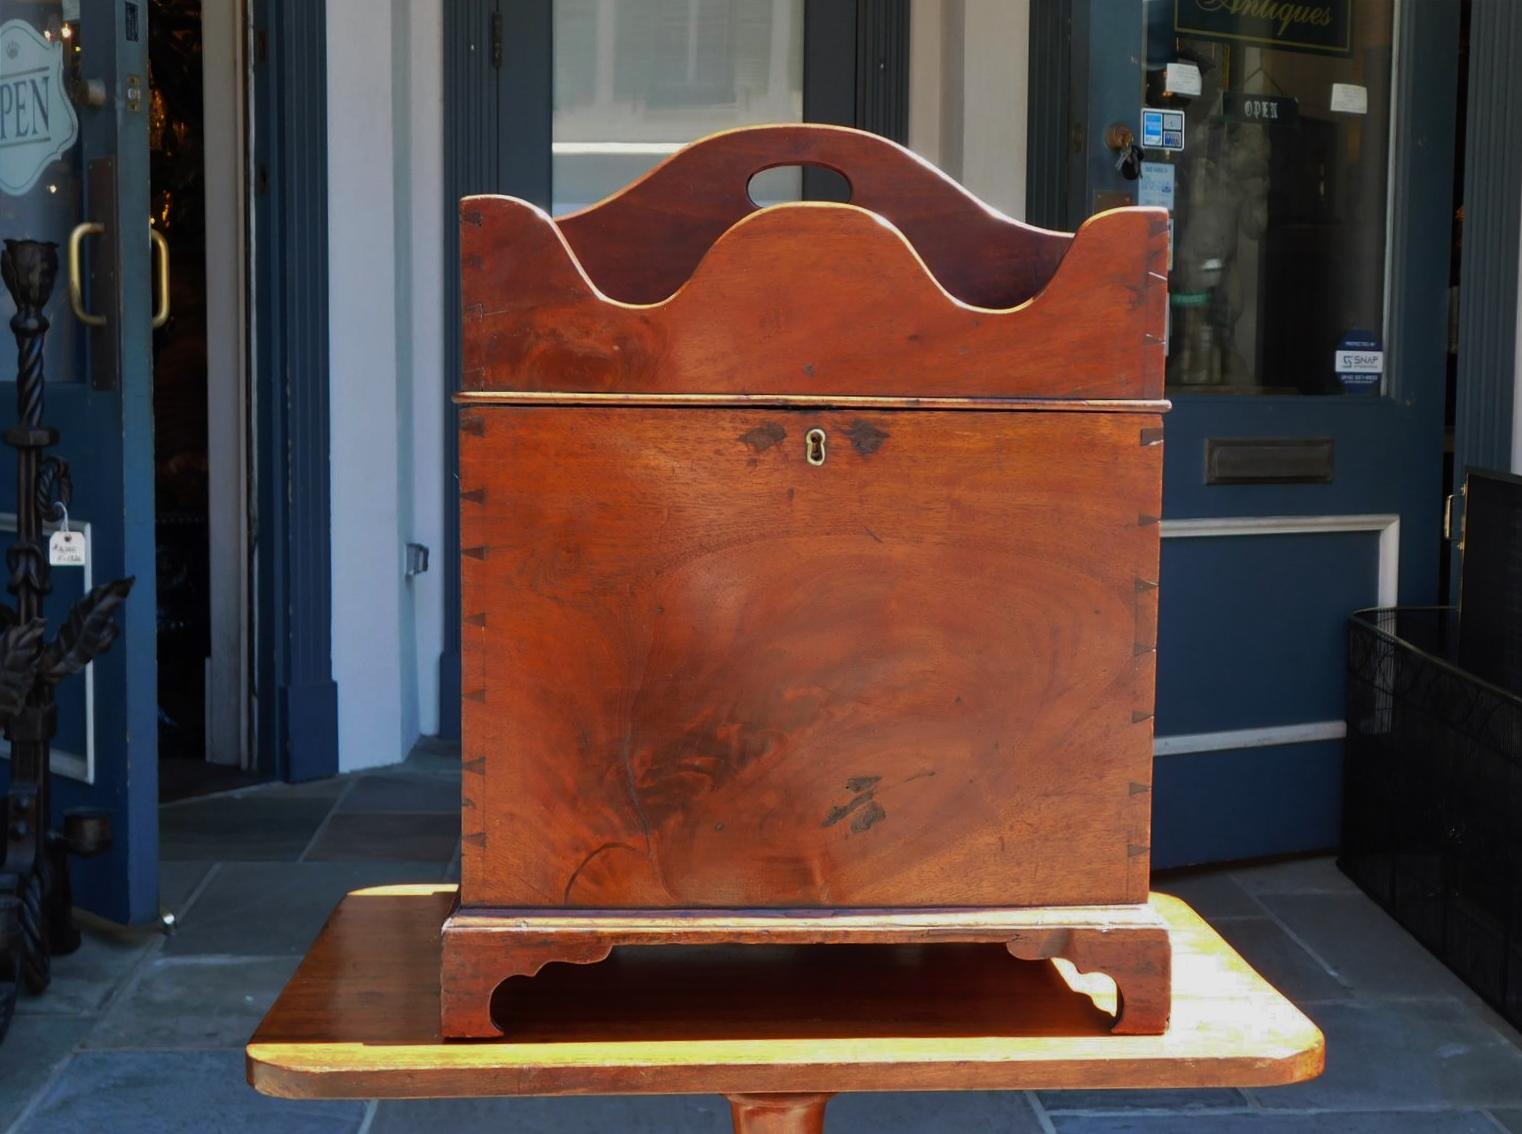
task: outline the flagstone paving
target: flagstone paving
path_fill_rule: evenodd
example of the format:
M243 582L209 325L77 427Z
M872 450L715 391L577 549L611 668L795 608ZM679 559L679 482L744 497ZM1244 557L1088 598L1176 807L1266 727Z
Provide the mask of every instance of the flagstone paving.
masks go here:
M428 881L458 876L458 847L453 833L458 757L445 746L425 744L401 765L312 785L270 785L168 804L162 809L162 894L174 931L126 930L86 921L83 949L54 963L55 985L41 998L24 998L0 1056L0 1130L8 1134L201 1134L382 1134L447 1130L454 1134L722 1134L730 1129L727 1105L715 1096L303 1103L262 1098L245 1085L241 1047L336 902L349 889L395 881ZM831 1103L830 1134L991 1131L1026 1134L1522 1134L1522 1039L1338 872L1330 858L1311 859L1164 877L1157 887L1184 897L1323 1028L1328 1038L1328 1072L1314 1083L1273 1090L1147 1091L855 1095Z

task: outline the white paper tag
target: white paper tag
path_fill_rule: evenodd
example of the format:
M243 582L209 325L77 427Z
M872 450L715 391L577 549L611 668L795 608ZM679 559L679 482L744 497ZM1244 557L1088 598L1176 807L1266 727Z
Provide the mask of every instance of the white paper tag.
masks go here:
M52 534L49 541L49 561L51 566L85 566L87 561L86 541L83 533L78 531L59 530Z
M1162 162L1142 161L1140 168L1140 176L1138 182L1137 204L1143 206L1161 207L1171 211L1174 205L1175 171L1172 163Z
M1331 88L1330 111L1363 115L1368 113L1368 95L1367 88L1358 84L1334 83Z
M1192 97L1201 95L1202 90L1202 81L1200 69L1197 65L1187 62L1171 62L1166 65L1165 74L1165 93Z

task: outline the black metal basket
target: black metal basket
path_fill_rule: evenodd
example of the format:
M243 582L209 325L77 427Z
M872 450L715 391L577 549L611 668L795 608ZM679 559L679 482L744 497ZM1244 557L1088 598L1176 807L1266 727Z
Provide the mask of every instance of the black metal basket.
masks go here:
M1475 677L1456 664L1458 615L1453 607L1361 610L1350 619L1348 735L1345 752L1343 840L1339 863L1353 880L1512 1023L1522 1028L1522 697Z

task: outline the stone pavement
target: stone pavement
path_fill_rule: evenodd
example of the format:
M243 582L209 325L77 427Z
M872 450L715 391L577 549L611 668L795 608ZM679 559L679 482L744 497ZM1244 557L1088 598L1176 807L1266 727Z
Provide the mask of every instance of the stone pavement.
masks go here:
M244 1084L242 1045L340 896L357 887L455 876L459 761L450 750L424 745L404 765L307 785L269 785L162 808L163 902L179 923L172 935L89 926L81 952L55 962L55 984L43 998L25 999L0 1055L0 1130L16 1134L396 1134L407 1131L510 1134L721 1134L730 1130L726 1105L717 1097L300 1103L261 1098ZM1033 1134L1522 1134L1522 1040L1322 858L1160 879L1157 886L1190 900L1261 971L1305 1009L1328 1035L1328 1070L1321 1079L1297 1087L1249 1091L914 1094L841 1096L830 1106L830 1134L992 1131Z

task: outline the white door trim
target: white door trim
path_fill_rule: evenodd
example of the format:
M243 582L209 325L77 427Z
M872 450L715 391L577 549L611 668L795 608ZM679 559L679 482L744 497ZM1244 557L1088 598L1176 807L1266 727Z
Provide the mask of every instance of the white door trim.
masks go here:
M1284 535L1311 535L1350 532L1369 532L1378 535L1377 584L1377 606L1395 606L1398 600L1400 516L1396 514L1350 514L1342 515L1223 517L1164 519L1160 524L1162 538L1209 538ZM1345 721L1322 721L1287 725L1154 737L1154 756L1278 746L1343 738L1347 734Z
M248 359L247 146L251 141L246 122L248 6L239 1L202 5L206 295L210 657L206 665L206 759L215 764L250 767L249 720L250 667L248 565Z
M1154 738L1154 755L1159 756L1280 746L1345 738L1347 722L1337 720L1204 733L1186 734Z

